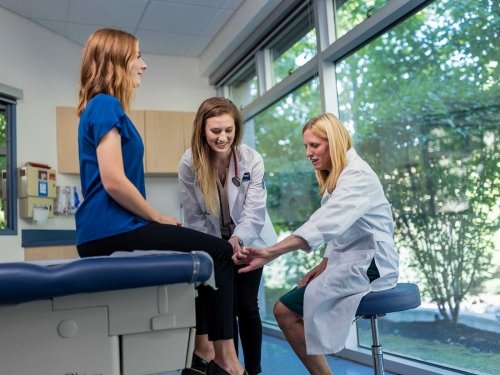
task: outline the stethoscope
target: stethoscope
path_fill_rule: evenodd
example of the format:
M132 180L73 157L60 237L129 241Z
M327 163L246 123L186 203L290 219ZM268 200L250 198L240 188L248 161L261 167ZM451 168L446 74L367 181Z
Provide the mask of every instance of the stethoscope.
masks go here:
M234 175L231 180L232 180L233 186L234 184L237 188L238 187L241 185L241 181L239 177L238 176L238 169L236 157L234 152L234 150L232 154L233 154L234 168Z

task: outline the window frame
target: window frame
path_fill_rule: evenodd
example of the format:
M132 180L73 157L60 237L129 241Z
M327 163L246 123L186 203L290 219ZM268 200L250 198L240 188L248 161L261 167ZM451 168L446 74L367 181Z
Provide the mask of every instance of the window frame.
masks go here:
M242 109L244 121L247 121L272 105L314 76L319 76L322 105L322 110L338 114L337 90L335 86L335 70L336 64L394 26L404 21L434 1L435 0L394 0L389 2L362 22L337 39L334 25L333 0L312 0L308 2L314 7L315 24L318 50L316 56L274 86L268 85L265 90L259 91L259 97ZM272 59L265 47L270 44L269 34L276 38L278 34L277 30L283 30L283 23L291 19L274 14L270 17L277 21L270 33L269 29L259 37L266 43L256 43L251 46L239 46L239 59L247 59L251 56L256 58L258 81L262 83L269 81L267 75L271 69ZM432 373L453 374L458 372L443 368L438 364L418 360L414 358L410 359L384 352L384 362L387 370L397 373L428 374ZM371 365L372 359L370 350L358 344L357 329L352 329L346 343L346 347L338 356L360 363ZM224 81L237 71L237 66L233 65L231 70L222 71L228 67L222 65L210 79L210 83L214 84L219 92L223 92ZM277 326L269 322L263 321L264 333L277 337L284 338ZM275 11L286 13L282 8ZM326 86L323 82L330 82ZM257 37L255 32L253 39Z
M18 231L17 195L17 175L16 171L17 161L16 139L17 107L17 101L23 98L23 92L16 88L0 83L0 103L6 106L7 122L7 139L6 144L7 168L7 189L9 193L7 197L7 201L8 211L6 216L7 220L7 227L0 230L0 236L17 235Z

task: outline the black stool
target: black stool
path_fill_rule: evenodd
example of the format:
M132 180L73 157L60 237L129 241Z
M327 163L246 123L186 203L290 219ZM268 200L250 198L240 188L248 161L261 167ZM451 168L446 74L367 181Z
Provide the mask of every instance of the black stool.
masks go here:
M372 337L372 353L375 375L384 375L383 356L382 346L379 341L377 319L387 313L408 310L418 307L421 303L419 290L417 284L407 283L398 283L394 288L386 290L370 292L362 298L356 313L357 319L361 318L370 319L371 323Z

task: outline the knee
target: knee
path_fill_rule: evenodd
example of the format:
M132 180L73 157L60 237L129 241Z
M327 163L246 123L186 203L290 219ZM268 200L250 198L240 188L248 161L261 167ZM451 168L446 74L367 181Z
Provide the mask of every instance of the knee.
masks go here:
M231 259L233 255L233 250L229 242L222 240L218 243L221 245L217 248L217 251L211 252L210 255L214 261L215 262L225 263L229 264L233 264L232 259Z
M236 312L239 318L253 318L257 316L259 316L259 310L258 301L256 300L244 300L238 299L237 308Z
M273 313L275 317L276 320L280 326L280 327L288 321L290 317L291 313L291 312L284 304L279 301L278 300L274 306Z

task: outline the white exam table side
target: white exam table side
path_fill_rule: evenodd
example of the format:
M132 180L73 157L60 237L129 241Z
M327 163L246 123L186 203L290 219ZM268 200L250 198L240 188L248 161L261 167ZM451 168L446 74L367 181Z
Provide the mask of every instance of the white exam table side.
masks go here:
M0 374L19 375L117 375L148 374L181 369L190 364L195 332L195 286L212 278L213 267L211 257L204 252L178 253L159 252L153 255L97 257L66 261L52 265L17 262L0 264Z

